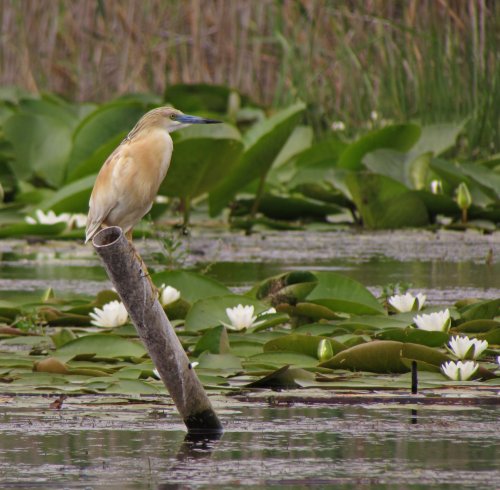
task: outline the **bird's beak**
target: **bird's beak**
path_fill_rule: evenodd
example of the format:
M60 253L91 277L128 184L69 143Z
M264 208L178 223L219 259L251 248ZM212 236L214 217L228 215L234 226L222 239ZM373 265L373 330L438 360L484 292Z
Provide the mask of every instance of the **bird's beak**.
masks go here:
M182 114L180 114L175 117L176 121L181 123L184 124L210 124L221 123L222 121L215 120L211 119L202 118L197 116Z

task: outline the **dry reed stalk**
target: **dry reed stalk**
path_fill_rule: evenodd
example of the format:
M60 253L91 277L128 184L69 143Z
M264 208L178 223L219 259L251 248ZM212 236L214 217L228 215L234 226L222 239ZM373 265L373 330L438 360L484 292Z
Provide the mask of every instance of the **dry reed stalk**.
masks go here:
M356 0L332 2L327 0L194 0L97 2L93 0L39 0L35 2L2 0L0 50L0 85L14 84L32 91L53 91L78 101L104 101L126 92L149 91L161 94L171 84L205 82L232 86L264 104L285 104L298 97L307 100L316 119L343 117L356 123L365 120L371 109L387 110L395 118L409 118L418 113L427 117L430 94L434 97L432 104L446 108L452 114L464 114L481 104L485 93L493 92L492 84L498 69L500 21L500 3L492 0Z

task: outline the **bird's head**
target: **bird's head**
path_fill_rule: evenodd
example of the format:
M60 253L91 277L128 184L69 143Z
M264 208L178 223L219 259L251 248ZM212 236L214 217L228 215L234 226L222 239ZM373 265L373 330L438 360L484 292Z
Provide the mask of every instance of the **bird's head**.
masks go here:
M199 117L198 116L188 115L172 107L166 106L151 110L142 117L138 124L142 126L160 126L170 133L188 126L192 124L208 124L221 123L221 121Z

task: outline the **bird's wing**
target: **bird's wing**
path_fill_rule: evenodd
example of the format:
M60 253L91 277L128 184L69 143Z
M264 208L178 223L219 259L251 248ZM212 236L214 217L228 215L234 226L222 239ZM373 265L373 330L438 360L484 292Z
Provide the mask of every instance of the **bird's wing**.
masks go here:
M86 232L86 238L85 243L92 239L106 219L109 214L118 203L116 194L113 190L113 168L120 159L121 155L120 147L118 147L108 158L102 167L96 179L89 203L89 211L87 219Z

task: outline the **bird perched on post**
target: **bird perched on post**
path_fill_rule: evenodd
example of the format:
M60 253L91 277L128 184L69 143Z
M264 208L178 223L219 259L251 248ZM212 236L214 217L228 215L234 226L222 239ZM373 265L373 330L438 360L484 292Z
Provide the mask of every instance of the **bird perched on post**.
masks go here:
M121 227L127 238L131 241L133 228L150 210L161 183L165 177L169 167L173 150L173 142L169 133L192 124L204 124L221 123L218 121L184 114L180 111L171 107L166 106L151 110L141 118L127 136L106 160L97 176L90 199L86 230L86 244L102 227L115 226Z

